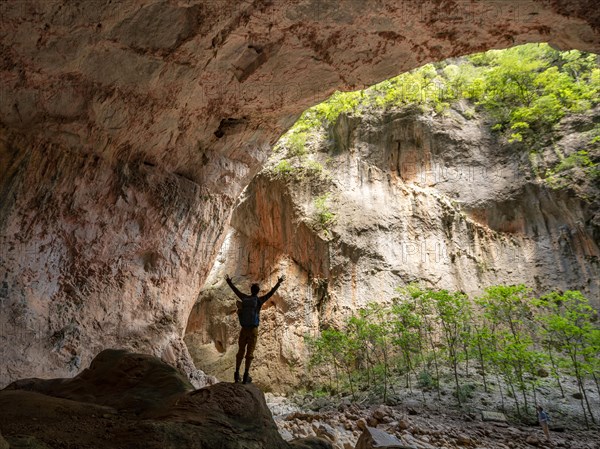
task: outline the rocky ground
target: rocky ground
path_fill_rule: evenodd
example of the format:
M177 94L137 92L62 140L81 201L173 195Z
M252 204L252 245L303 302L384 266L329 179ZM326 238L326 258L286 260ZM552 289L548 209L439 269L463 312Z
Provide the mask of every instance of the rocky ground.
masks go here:
M466 447L470 448L509 449L540 447L549 447L599 449L600 445L600 426L586 428L573 379L564 378L565 398L549 379L538 390L538 400L549 411L551 418L551 444L546 442L542 430L535 420L535 415L519 419L515 416L512 399L506 398L506 413L501 413L501 398L498 390L492 384L490 394L478 387L461 409L456 406L456 399L445 389L439 397L436 392L416 389L412 392L398 387L388 400L389 405L383 405L374 398L363 394L353 404L349 397L337 398L309 394L286 397L267 394L266 398L283 439L316 436L329 440L336 449L353 449L366 426L377 428L397 437L405 446L420 449ZM590 387L587 391L597 419L600 408L600 401L596 392Z
M551 432L552 443L546 443L540 426L518 424L499 421L483 421L481 414L460 412L455 410L447 410L443 412L416 402L394 406L381 405L377 406L342 405L336 410L310 412L296 411L286 414L275 416L275 420L284 439L292 439L299 436L317 436L331 441L335 449L353 449L366 426L375 427L399 438L406 446L421 449L466 447L485 449L512 449L538 447L553 447L591 449L599 448L600 434L598 430L579 430L554 427Z

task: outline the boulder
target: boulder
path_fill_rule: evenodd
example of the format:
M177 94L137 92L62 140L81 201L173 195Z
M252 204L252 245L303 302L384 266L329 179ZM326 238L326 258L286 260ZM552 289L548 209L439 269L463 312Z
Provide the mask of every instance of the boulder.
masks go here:
M357 442L355 449L412 449L403 444L398 438L380 429L370 427L366 427Z
M254 385L223 383L195 390L181 373L155 357L123 351L108 350L100 353L87 369L73 379L28 379L15 382L0 392L0 419L3 435L12 447L53 447L86 448L91 447L145 449L193 448L248 449L331 448L329 443L314 438L304 441L286 442L280 435L261 391Z
M481 413L482 419L483 421L502 422L507 422L506 416L503 413L490 411L482 411Z
M526 438L525 442L530 445L537 446L541 445L541 441L534 435L530 435Z
M313 430L317 436L323 438L332 442L336 442L338 432L330 425L326 423L313 423Z
M72 379L41 379L35 378L18 380L7 386L6 390L32 391L55 397L113 407L119 410L127 410L137 412L163 406L174 397L194 390L193 385L188 381L187 377L171 366L157 358L149 355L132 353L124 350L107 349L97 355L88 368Z
M468 446L472 444L474 444L473 443L472 439L468 436L464 434L459 434L456 438L456 443L461 446Z
M408 419L404 418L402 419L400 419L398 423L398 429L401 430L405 430L409 428L410 428L411 425Z
M372 413L372 417L376 420L381 423L388 423L393 420L394 412L390 407L383 405L375 409Z
M365 431L367 428L367 421L363 418L361 418L357 420L356 425L359 430Z

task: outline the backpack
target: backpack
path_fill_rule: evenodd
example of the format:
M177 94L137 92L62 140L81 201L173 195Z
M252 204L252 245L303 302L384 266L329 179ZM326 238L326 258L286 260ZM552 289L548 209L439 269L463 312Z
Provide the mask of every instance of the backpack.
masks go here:
M241 327L248 328L258 327L259 323L259 316L258 297L254 296L243 298L241 307L238 312L238 316Z

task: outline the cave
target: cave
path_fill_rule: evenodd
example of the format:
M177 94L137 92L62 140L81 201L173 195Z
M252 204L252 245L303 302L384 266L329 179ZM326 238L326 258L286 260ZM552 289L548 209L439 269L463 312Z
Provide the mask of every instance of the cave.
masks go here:
M328 98L333 92L359 90L431 62L533 42L548 42L553 48L600 53L600 14L593 0L456 1L262 1L239 2L183 0L113 1L26 0L0 3L0 386L26 390L56 389L52 400L3 392L2 405L19 403L30 417L38 410L40 420L55 419L54 406L75 429L71 414L85 421L114 420L112 406L125 398L127 411L156 419L158 412L118 386L105 397L91 401L77 389L88 381L95 391L106 388L101 376L110 365L140 378L142 365L164 380L165 400L183 392L190 395L180 404L169 404L169 419L198 419L190 410L209 397L237 397L242 405L218 420L253 418L266 426L265 441L255 442L254 433L243 437L258 447L288 447L279 436L258 389L238 390L224 383L192 393L188 392L231 375L233 309L223 305L222 275L237 267L266 287L283 273L297 282L285 292L293 301L306 296L320 317L315 321L301 307L290 315L291 305L280 298L268 312L268 335L278 343L260 356L270 360L258 375L258 387L286 392L303 380L293 374L302 357L284 344L334 318L331 302L337 288L349 297L345 310L364 305L361 298L377 287L379 273L374 272L372 285L351 274L336 287L330 265L311 256L331 249L307 227L292 227L285 219L294 214L288 193L255 176L267 165L274 145L306 109ZM508 201L495 216L474 207L460 229L452 225L451 208L424 200L423 207L439 208L444 219L441 229L449 238L464 233L486 242L484 227L515 234L525 229L529 215ZM585 272L584 261L598 257L598 238L580 229L566 282L582 282L598 309L598 262ZM545 198L537 211L546 217L567 211L573 223L588 213L576 203ZM408 160L402 142L392 139L388 159L400 178ZM475 277L449 287L463 290L497 268L475 260L469 262ZM124 433L153 435L155 444L172 437L154 427L125 424ZM357 124L342 118L334 131L342 147ZM434 128L397 128L420 146ZM261 245L237 232L245 226L266 228ZM284 233L294 258L282 258L283 250L268 243L279 233ZM543 287L539 274L517 266L515 272L529 282ZM542 223L533 219L527 235L545 235ZM360 250L348 244L342 250L349 261L359 258ZM230 436L227 423L223 432L206 436L208 444L219 444L216 435ZM59 377L69 381L22 381L17 379ZM377 170L367 169L360 175L377 181ZM244 209L266 211L263 215L243 214ZM393 266L388 271L398 278L406 276ZM401 257L411 257L414 247L405 247ZM208 409L199 422L217 415ZM461 254L451 253L452 262L460 262ZM84 408L67 400L83 400ZM295 327L289 316L304 323Z
M25 0L0 4L1 41L0 158L0 388L20 378L74 377L107 347L155 355L188 375L196 386L207 384L205 374L197 370L183 339L187 328L206 326L205 315L194 312L199 293L222 256L227 258L228 228L237 199L266 163L273 146L304 111L337 91L359 90L430 62L531 42L547 42L554 47L600 53L600 12L591 0L486 0L481 2L309 0L294 2L264 1L100 1L82 2ZM324 278L309 287L319 302L328 300ZM228 338L224 329L215 328L215 349L223 354ZM255 254L235 254L230 257L261 257Z

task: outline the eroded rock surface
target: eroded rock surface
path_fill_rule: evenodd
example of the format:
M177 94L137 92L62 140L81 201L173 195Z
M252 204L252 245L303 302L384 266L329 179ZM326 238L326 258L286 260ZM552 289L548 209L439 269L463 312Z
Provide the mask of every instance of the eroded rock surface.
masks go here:
M194 369L181 339L190 311L224 237L223 231L237 195L264 163L270 146L305 108L320 101L336 89L360 88L433 60L532 41L548 41L561 48L600 51L598 8L590 0L526 1L493 0L476 2L369 1L157 1L143 0L74 2L66 0L0 2L0 308L0 386L20 377L74 375L104 347L121 347L152 353L192 374Z
M0 392L0 430L8 442L15 447L67 447L76 448L93 447L126 448L284 449L295 447L319 448L321 443L307 441L304 446L291 446L281 438L261 391L251 385L220 383L196 391L183 374L155 357L107 349L96 357L89 368L73 379L56 379L52 380L30 379L15 382Z

